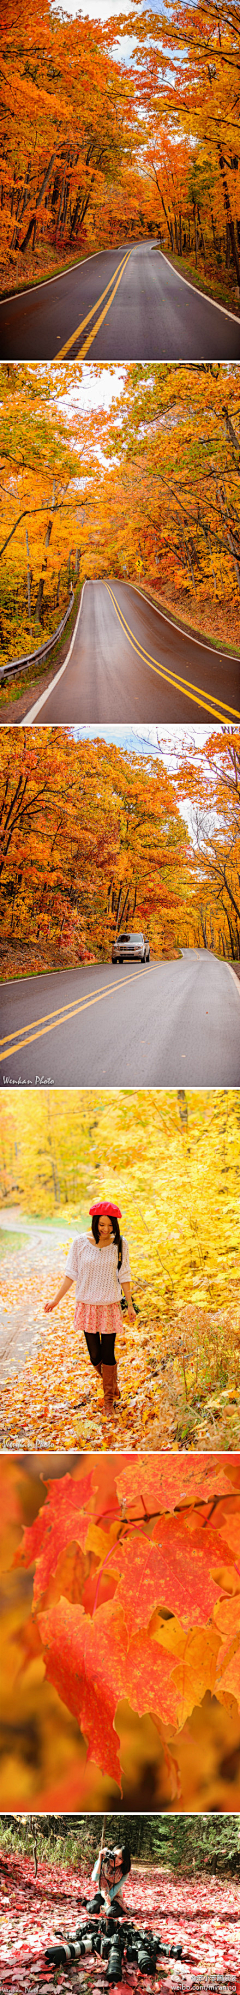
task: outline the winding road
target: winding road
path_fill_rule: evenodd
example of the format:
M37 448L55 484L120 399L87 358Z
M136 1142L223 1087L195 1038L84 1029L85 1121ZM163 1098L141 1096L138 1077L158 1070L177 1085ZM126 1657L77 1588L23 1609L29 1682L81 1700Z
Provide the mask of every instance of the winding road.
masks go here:
M133 1087L186 1085L191 1087L240 1086L240 984L228 965L205 951L184 950L180 960L153 962L143 967L132 964L117 967L107 964L86 964L70 970L42 975L2 986L2 1029L0 1074L2 1085L98 1086Z
M90 354L97 360L120 362L130 360L227 360L240 358L240 320L192 286L174 267L160 249L157 241L141 241L98 252L56 277L2 301L0 305L0 355L2 359L46 360L83 358Z
M240 716L240 659L213 649L206 643L191 637L174 624L131 584L99 581L85 583L72 640L64 663L53 677L50 685L26 712L24 723L30 725L41 715L42 722L69 724L80 722L172 722L212 720L237 722Z

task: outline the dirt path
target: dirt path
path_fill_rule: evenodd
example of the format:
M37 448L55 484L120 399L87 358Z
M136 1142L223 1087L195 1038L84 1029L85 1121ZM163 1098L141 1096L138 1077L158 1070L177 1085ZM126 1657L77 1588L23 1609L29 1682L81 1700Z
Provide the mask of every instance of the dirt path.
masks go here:
M42 1258L43 1281L48 1273L50 1278L53 1266L59 1255L59 1280L64 1272L63 1246L71 1235L71 1229L66 1227L44 1227L44 1223L28 1220L22 1213L14 1208L0 1214L1 1287L0 1314L0 1386L9 1378L22 1373L27 1355L35 1357L43 1342L42 1309L33 1307L33 1296L32 1279L40 1253ZM9 1309L8 1304L10 1278L14 1297L15 1286L18 1294L18 1302ZM9 1233L9 1251L5 1239L1 1241L1 1236ZM19 1285L22 1289L22 1303L19 1303ZM19 1233L19 1248L15 1243Z

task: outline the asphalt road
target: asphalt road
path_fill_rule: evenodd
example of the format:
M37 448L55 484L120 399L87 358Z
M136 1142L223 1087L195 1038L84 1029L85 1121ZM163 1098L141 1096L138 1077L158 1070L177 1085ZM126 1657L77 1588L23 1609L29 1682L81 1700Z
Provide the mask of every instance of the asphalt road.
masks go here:
M85 965L73 970L50 974L2 986L1 1077L3 1085L28 1083L73 1086L144 1086L148 1085L229 1086L240 1084L240 986L225 962L218 962L209 952L189 950L174 962L165 961L144 966Z
M118 361L144 359L163 360L240 359L240 322L198 291L175 271L155 242L123 243L118 249L107 249L70 269L60 276L3 301L0 307L0 353L2 359L53 359L65 357L69 359L91 353L94 359Z
M25 719L30 725L41 713L41 721L70 724L78 722L171 722L215 720L237 720L240 715L240 661L218 652L190 637L169 622L134 586L123 583L98 581L85 583L69 663L60 668L48 690L39 697L26 713Z

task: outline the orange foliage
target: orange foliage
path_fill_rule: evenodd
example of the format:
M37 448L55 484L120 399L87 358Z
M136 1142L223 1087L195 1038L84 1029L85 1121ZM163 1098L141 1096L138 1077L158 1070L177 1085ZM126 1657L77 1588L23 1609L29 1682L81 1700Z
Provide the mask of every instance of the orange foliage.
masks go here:
M194 1792L193 1806L199 1806L200 1736L202 1727L201 1787L214 1807L223 1790L213 1771L213 1745L210 1741L211 1696L221 1742L237 1739L239 1687L240 1583L235 1541L240 1501L240 1456L225 1459L215 1456L173 1459L159 1456L153 1463L144 1456L101 1459L76 1460L64 1474L56 1459L41 1509L40 1485L33 1480L32 1513L37 1519L28 1525L15 1564L20 1562L23 1585L25 1566L34 1561L36 1569L33 1625L38 1637L34 1656L29 1642L29 1622L18 1609L18 1652L22 1659L22 1675L16 1680L15 1708L21 1710L22 1684L37 1696L43 1677L39 1640L47 1678L42 1696L49 1732L49 1684L53 1686L53 1722L59 1726L59 1742L67 1708L71 1713L69 1745L79 1726L87 1744L81 1746L84 1796L86 1767L92 1768L90 1793L113 1792L122 1781L129 1803L148 1742L165 1787L164 1806L186 1807ZM58 1806L59 1774L47 1789ZM207 1603L202 1591L202 1560L206 1570L209 1595ZM35 1774L36 1805L41 1805ZM69 1767L69 1803L71 1796L71 1763Z

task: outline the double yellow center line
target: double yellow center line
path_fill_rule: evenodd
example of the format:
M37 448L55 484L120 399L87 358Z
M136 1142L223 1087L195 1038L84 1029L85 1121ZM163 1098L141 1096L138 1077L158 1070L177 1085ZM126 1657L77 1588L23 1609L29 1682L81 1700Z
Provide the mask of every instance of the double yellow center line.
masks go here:
M94 990L89 996L74 1000L41 1017L37 1020L30 1021L28 1026L17 1027L14 1033L0 1041L0 1059L1 1063L14 1054L19 1053L27 1046L49 1033L66 1024L96 1003L113 995L115 991L122 990L124 985L136 980L136 971L138 977L145 974L144 969L136 969L124 979L118 977L116 981Z
M194 695L195 704L202 710L208 711L215 720L223 721L224 716L235 720L240 718L240 709L236 710L229 706L226 701L223 702L192 682L166 668L162 664L158 665L151 655L147 652L133 633L117 603L109 584L105 583L121 628L136 655L154 671L157 676L182 693L191 700Z
M116 276L116 270L112 275L107 286L75 331L55 357L55 359L63 359L71 350L73 359L80 353L82 359L86 356L111 306L132 251L130 251L123 257ZM88 326L105 298L108 298L103 310L92 327L85 341L81 343L84 330ZM73 351L77 343L77 354ZM108 297L109 291L111 295Z

